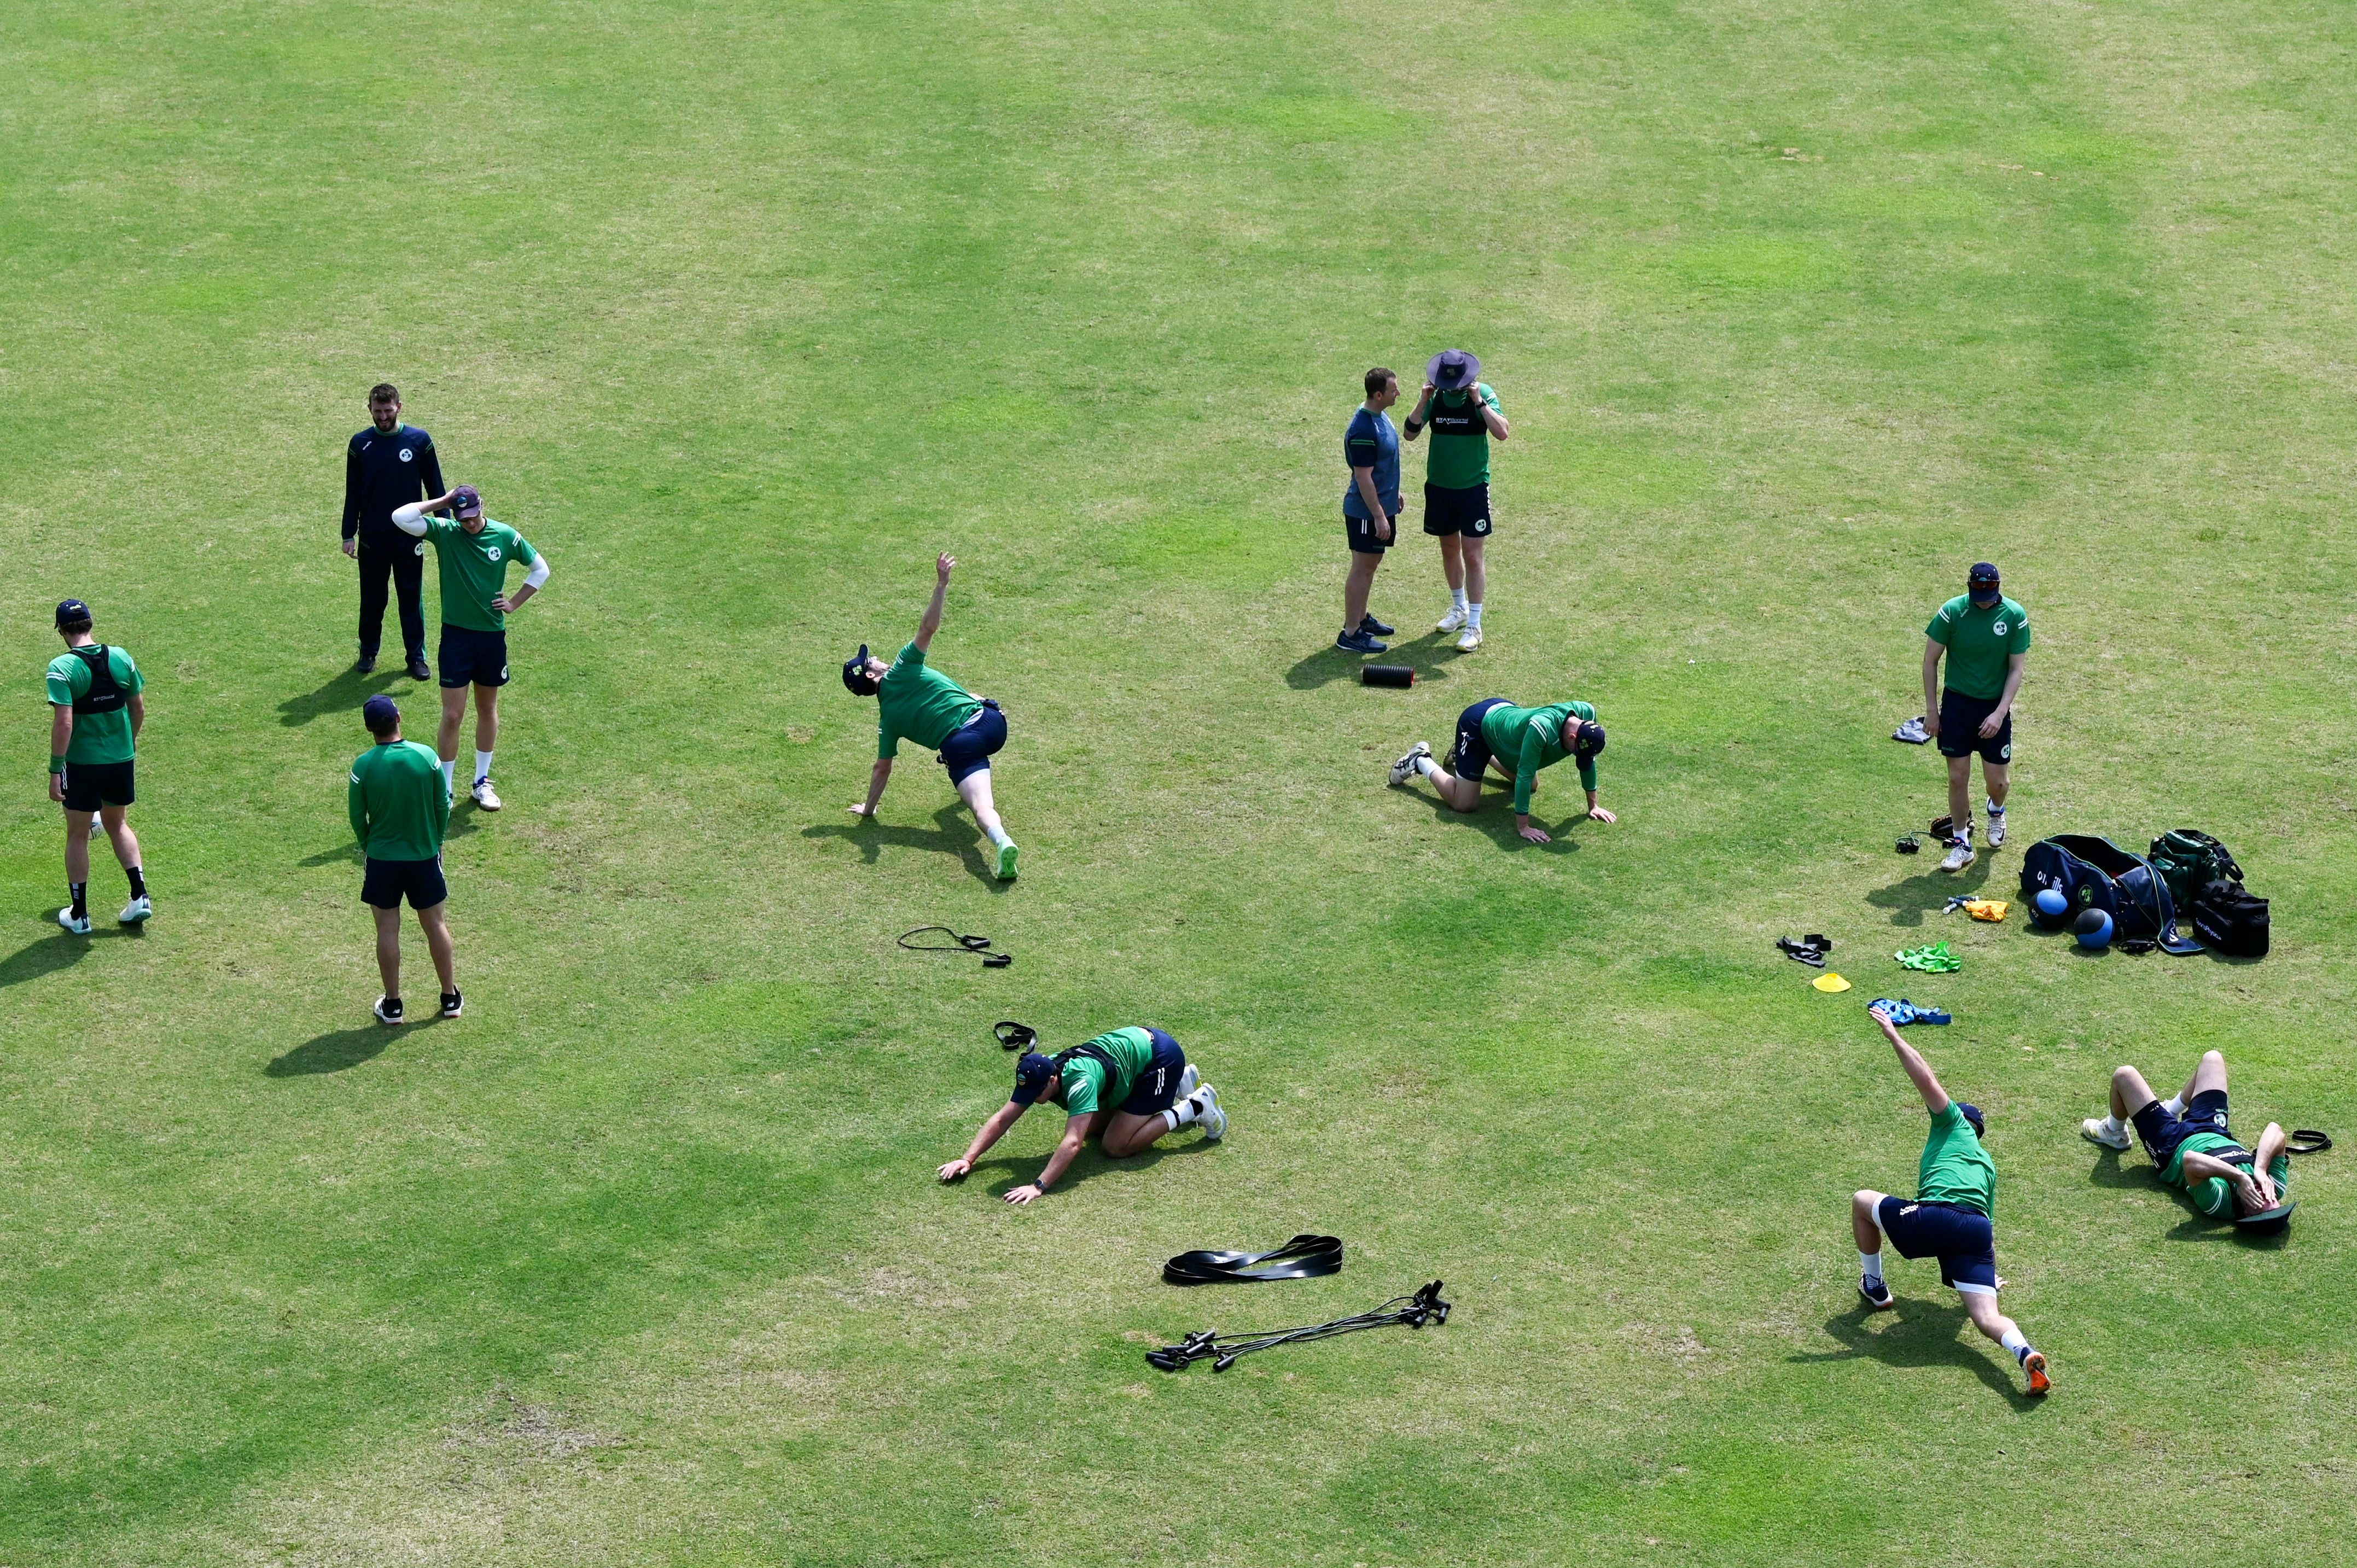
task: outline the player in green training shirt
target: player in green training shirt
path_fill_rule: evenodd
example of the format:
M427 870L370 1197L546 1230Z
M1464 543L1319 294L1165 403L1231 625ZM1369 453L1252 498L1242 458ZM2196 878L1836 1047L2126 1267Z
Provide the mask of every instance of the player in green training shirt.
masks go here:
M996 700L976 697L927 662L931 641L940 627L955 557L944 553L937 557L937 583L915 637L888 666L864 644L842 666L843 683L853 694L878 698L879 746L865 802L848 809L864 822L873 820L888 784L901 739L937 752L954 788L995 847L996 876L1005 881L1017 875L1017 851L996 808L989 758L1002 749L1008 736L1007 724Z
M1896 1302L1886 1283L1883 1248L1885 1238L1906 1258L1937 1257L1943 1282L1957 1291L1974 1325L2013 1354L2027 1374L2029 1392L2044 1395L2051 1388L2046 1359L1999 1309L1993 1220L1996 1172L1982 1143L1986 1122L1977 1107L1952 1101L1922 1058L1880 1010L1870 1011L1931 1113L1931 1128L1919 1165L1918 1196L1907 1200L1867 1188L1853 1193L1853 1235L1863 1266L1859 1290L1870 1309L1889 1309Z
M453 944L445 917L447 891L439 858L451 804L447 776L429 748L402 738L399 709L392 698L379 693L363 704L363 717L375 743L353 762L348 789L348 817L366 857L362 898L374 915L377 957L384 991L371 1011L386 1026L404 1022L401 993L400 905L406 896L424 932L441 986L440 1015L459 1017L463 1001L456 983Z
M1481 646L1483 603L1486 592L1485 544L1493 529L1489 493L1491 442L1508 440L1511 431L1495 392L1480 379L1480 359L1465 350L1450 349L1435 356L1428 363L1419 401L1405 421L1403 439L1414 444L1428 426L1434 435L1426 466L1425 532L1437 537L1453 606L1434 628L1443 633L1463 628L1457 648L1467 652Z
M1989 817L1987 843L1992 851L2005 842L2014 701L2021 683L2031 635L2024 607L2002 595L1997 567L1985 561L1970 568L1967 593L1947 601L1928 624L1922 666L1927 732L1947 762L1951 850L1940 865L1942 871L1960 871L1974 861L1969 781L1971 757L1976 750L1982 758ZM1939 668L1943 653L1948 663L1945 689L1940 689Z
M67 839L65 857L70 903L57 913L60 925L76 935L88 935L91 928L88 915L89 843L95 812L128 878L131 897L117 920L135 926L149 918L153 911L142 868L140 845L124 815L135 800L135 740L145 720L144 680L128 652L94 642L90 607L78 598L58 604L54 624L67 649L47 667L44 687L52 709L48 794L65 807Z
M1478 809L1484 772L1491 768L1512 781L1516 830L1524 840L1542 844L1551 841L1547 832L1530 822L1529 811L1537 772L1568 757L1576 758L1587 798L1586 816L1610 824L1617 816L1598 803L1595 761L1607 741L1592 704L1574 701L1528 708L1515 706L1508 699L1495 698L1474 703L1460 713L1448 769L1438 766L1427 743L1420 741L1389 768L1389 782L1399 787L1419 773L1430 779L1445 802L1462 813Z
M960 1181L1033 1103L1043 1101L1063 1107L1069 1117L1064 1135L1038 1178L1006 1193L1007 1202L1025 1205L1040 1196L1067 1170L1092 1133L1099 1136L1105 1155L1117 1158L1140 1152L1179 1127L1200 1123L1208 1140L1223 1138L1227 1122L1216 1092L1169 1035L1149 1026L1114 1029L1052 1057L1032 1050L1018 1058L1014 1096L985 1122L963 1156L940 1166L936 1174L943 1183Z
M2185 1193L2201 1213L2214 1219L2254 1214L2284 1203L2290 1165L2286 1131L2275 1122L2267 1123L2255 1150L2244 1146L2230 1133L2227 1071L2222 1052L2206 1052L2177 1098L2162 1102L2136 1067L2121 1065L2111 1077L2109 1115L2082 1121L2083 1136L2121 1152L2130 1147L2128 1131L2132 1125L2165 1183Z
M396 508L391 521L404 532L428 541L436 550L439 573L442 626L437 659L443 708L437 741L441 772L452 783L468 685L473 685L477 713L475 765L470 796L481 810L496 811L503 805L490 778L498 729L498 693L510 680L505 618L534 596L550 577L549 562L513 529L485 517L481 498L473 486L462 485L445 496ZM505 576L511 564L528 568L524 581L512 592L505 591Z

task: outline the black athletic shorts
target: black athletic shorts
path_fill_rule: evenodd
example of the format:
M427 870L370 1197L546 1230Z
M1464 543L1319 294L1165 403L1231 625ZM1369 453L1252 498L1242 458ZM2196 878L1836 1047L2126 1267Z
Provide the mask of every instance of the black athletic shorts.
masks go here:
M2187 1137L2195 1133L2213 1133L2230 1137L2227 1092L2222 1089L2199 1092L2189 1101L2180 1116L2171 1117L2157 1099L2134 1112L2130 1120L2156 1166L2165 1169Z
M1398 541L1398 533L1401 523L1400 510L1395 502L1389 510L1393 536L1387 540L1377 536L1374 519L1351 516L1347 510L1343 515L1348 548L1352 553L1381 554Z
M1423 530L1427 535L1461 535L1473 538L1487 538L1492 531L1488 486L1486 482L1468 489L1441 488L1426 482L1424 490L1426 510Z
M1147 1026L1153 1047L1150 1062L1133 1085L1131 1095L1117 1108L1124 1112L1135 1115L1150 1115L1170 1108L1176 1100L1178 1085L1186 1065L1183 1052L1174 1038L1160 1029Z
M938 755L953 785L974 773L989 769L989 757L1003 748L1008 737L1007 723L995 700L985 698L983 706L958 729L944 739Z
M2010 712L1996 736L1983 741L1978 733L1981 725L1997 706L1997 700L1971 697L1943 687L1940 707L1940 729L1936 747L1943 757L1962 757L1977 751L1986 764L2008 765L2010 757L2012 718Z
M439 860L405 860L368 857L361 897L364 903L378 908L398 908L405 895L414 909L429 909L446 901L447 895L447 886Z
M1989 1218L1955 1205L1885 1196L1877 1212L1882 1233L1904 1258L1937 1257L1943 1283L1960 1291L1997 1292L1993 1222Z
M1480 780L1488 768L1492 755L1481 735L1481 721L1488 712L1499 705L1508 705L1508 699L1492 698L1475 703L1462 711L1457 722L1455 737L1449 755L1448 770L1459 779Z
M499 687L510 681L505 631L487 631L446 624L442 627L437 652L438 685L446 689L462 688L470 684Z
M74 811L98 811L102 805L127 807L135 802L134 761L112 763L67 764L61 781L64 806Z

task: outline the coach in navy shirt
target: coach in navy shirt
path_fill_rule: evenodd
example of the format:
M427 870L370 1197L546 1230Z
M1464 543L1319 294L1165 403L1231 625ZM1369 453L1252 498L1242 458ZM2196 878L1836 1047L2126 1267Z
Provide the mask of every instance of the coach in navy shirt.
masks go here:
M425 543L393 527L391 515L395 508L445 493L435 448L425 430L399 423L402 403L395 386L380 382L369 393L371 426L357 433L349 443L341 532L343 552L360 563L361 594L357 672L372 671L381 639L389 577L397 593L407 672L413 680L425 681L433 674L425 660L422 591Z
M1343 451L1351 476L1344 492L1343 510L1351 564L1344 589L1344 621L1336 646L1350 652L1372 653L1386 651L1386 645L1376 639L1394 631L1367 612L1372 585L1385 551L1394 539L1400 505L1400 437L1385 411L1396 402L1400 392L1394 372L1378 366L1366 371L1363 383L1367 397L1346 428Z

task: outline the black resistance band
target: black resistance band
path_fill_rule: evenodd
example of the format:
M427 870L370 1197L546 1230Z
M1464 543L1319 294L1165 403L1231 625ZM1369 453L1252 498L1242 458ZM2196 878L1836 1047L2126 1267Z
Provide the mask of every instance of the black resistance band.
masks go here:
M1257 1253L1205 1250L1190 1251L1168 1260L1162 1273L1166 1283L1186 1285L1211 1283L1236 1283L1315 1277L1340 1273L1343 1261L1343 1245L1339 1237L1305 1233L1297 1235L1278 1249Z
M1442 1281L1434 1280L1411 1295L1395 1297L1371 1312L1313 1326L1249 1334L1222 1334L1208 1329L1189 1336L1178 1344L1146 1352L1146 1360L1160 1370L1179 1371L1197 1359L1211 1359L1215 1372L1227 1370L1240 1356L1280 1345L1318 1339L1355 1331L1394 1325L1420 1328L1426 1323L1445 1324L1452 1305L1441 1297Z
M980 956L985 967L1007 967L1013 961L1012 954L991 950L991 939L985 936L959 934L947 926L933 925L917 928L902 934L896 940L901 948L915 951L971 952ZM910 942L910 938L931 932L941 932L952 939L949 944L920 944Z

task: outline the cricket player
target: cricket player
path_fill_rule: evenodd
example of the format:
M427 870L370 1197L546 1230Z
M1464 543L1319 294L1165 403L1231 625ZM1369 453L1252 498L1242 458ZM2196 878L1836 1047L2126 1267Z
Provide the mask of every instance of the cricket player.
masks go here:
M2206 1051L2178 1096L2161 1101L2136 1067L2122 1065L2112 1074L2108 1116L2083 1120L2083 1136L2104 1146L2125 1152L2130 1145L2128 1130L2132 1126L2166 1185L2183 1192L2203 1216L2221 1219L2256 1213L2284 1203L2290 1166L2285 1129L2269 1121L2255 1150L2242 1145L2230 1133L2226 1064L2221 1051Z
M353 762L348 788L348 817L366 859L361 897L374 915L376 953L384 991L371 1010L382 1025L398 1026L405 1020L401 988L400 907L405 897L415 912L440 983L440 1016L459 1017L463 1000L456 982L453 943L445 917L447 890L440 858L451 801L447 775L428 747L402 738L400 709L391 697L378 693L363 704L363 718L374 743Z
M963 1156L940 1166L936 1174L944 1184L961 1179L1033 1104L1043 1101L1063 1108L1069 1116L1064 1135L1038 1178L1006 1194L1007 1203L1028 1204L1044 1194L1067 1170L1090 1135L1099 1136L1105 1155L1117 1158L1138 1153L1180 1127L1200 1123L1208 1140L1222 1139L1227 1124L1215 1088L1205 1082L1172 1036L1152 1026L1129 1026L1110 1031L1052 1057L1034 1051L1018 1058L1013 1098L985 1122Z
M1414 444L1428 426L1434 434L1426 466L1424 532L1439 539L1444 574L1452 596L1451 607L1434 628L1442 633L1463 628L1456 647L1467 652L1481 647L1483 603L1486 592L1485 544L1493 528L1489 494L1491 441L1506 441L1512 434L1494 390L1480 381L1480 360L1469 352L1449 349L1429 360L1419 401L1405 421L1404 439Z
M1350 564L1344 588L1344 618L1336 647L1355 653L1381 653L1388 647L1378 639L1394 629L1378 620L1368 611L1372 585L1386 552L1396 537L1396 523L1401 511L1399 434L1386 411L1399 400L1396 373L1381 366L1369 369L1363 379L1365 399L1346 427L1343 454L1351 475L1341 501Z
M1598 803L1595 760L1607 744L1592 703L1572 701L1529 708L1514 706L1509 699L1492 698L1472 703L1460 713L1448 769L1436 763L1429 744L1420 741L1389 768L1389 781L1396 788L1419 774L1430 779L1445 803L1462 813L1478 810L1484 770L1494 767L1500 777L1512 779L1516 830L1523 839L1544 845L1551 836L1530 822L1529 810L1538 771L1569 757L1576 758L1587 800L1586 816L1609 824L1618 818Z
M341 530L343 553L359 563L361 585L357 673L374 670L387 601L388 579L397 598L406 673L422 682L432 675L425 660L422 589L424 545L393 526L391 513L401 504L440 493L443 483L432 438L424 429L401 423L402 402L396 386L385 381L371 388L368 402L371 425L354 435L349 442Z
M94 642L90 607L78 598L59 603L53 618L66 650L47 666L44 687L52 708L48 795L64 807L70 903L56 918L71 934L88 935L91 929L87 905L91 835L95 812L127 877L131 896L117 921L130 927L147 920L154 912L141 865L141 848L125 815L135 800L135 740L145 720L144 678L127 651Z
M1987 792L1988 845L1993 850L2005 843L2014 702L2022 681L2031 634L2023 607L2002 595L1997 566L1983 561L1970 567L1967 593L1946 601L1927 626L1922 665L1926 730L1946 761L1951 833L1949 853L1939 865L1942 871L1961 871L1975 860L1969 781L1971 757L1978 752ZM1940 664L1944 654L1947 665L1945 689L1940 686Z

